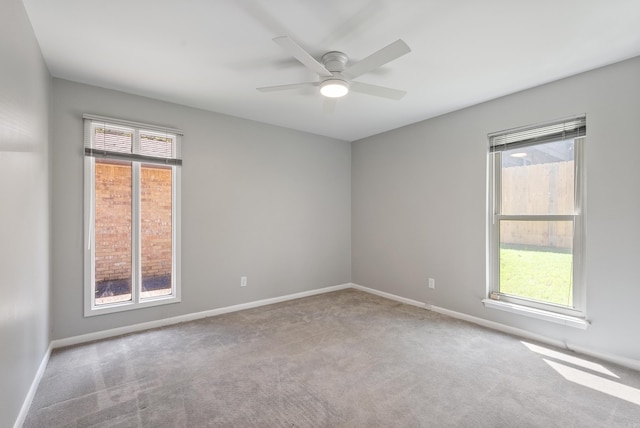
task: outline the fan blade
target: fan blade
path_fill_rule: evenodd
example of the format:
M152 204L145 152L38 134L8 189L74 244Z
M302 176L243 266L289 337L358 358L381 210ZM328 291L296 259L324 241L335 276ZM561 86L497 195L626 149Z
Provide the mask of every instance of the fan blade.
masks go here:
M390 99L395 100L399 100L405 96L406 91L399 90L375 85L359 82L350 82L350 90L357 92L366 94Z
M257 90L263 92L267 92L285 90L302 88L304 87L317 86L320 84L317 82L306 82L302 83L293 84L263 87L257 88Z
M397 58L410 52L411 50L407 44L399 38L398 40L372 54L344 70L343 75L351 79L355 78L361 75L377 68Z
M331 114L335 112L336 105L338 99L336 98L324 97L323 106L323 113L327 114Z
M326 69L323 65L316 60L300 46L287 36L281 36L273 39L273 40L295 58L308 68L323 77L331 77L332 73Z

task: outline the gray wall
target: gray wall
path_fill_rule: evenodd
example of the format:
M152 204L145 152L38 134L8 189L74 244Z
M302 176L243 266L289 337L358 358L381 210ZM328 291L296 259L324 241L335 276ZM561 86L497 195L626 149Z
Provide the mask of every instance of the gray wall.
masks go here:
M21 0L3 0L0 16L0 259L0 400L0 426L9 427L14 424L29 388L49 345L50 224L49 145L49 101L50 79Z
M639 325L640 272L640 169L636 166L640 153L640 57L359 141L353 144L57 79L50 80L21 1L9 0L3 3L0 30L0 209L0 345L0 426L12 426L51 339L56 339L351 282L505 324L609 354L640 359L640 351L634 327ZM586 332L487 309L479 302L485 296L486 133L579 113L588 114L587 169L587 240L588 315L593 324ZM92 113L177 127L185 130L182 207L182 303L130 312L83 318L82 113ZM436 290L427 290L426 278L436 278ZM248 276L249 287L239 287L239 276Z
M601 352L640 360L640 346L636 331L640 321L640 191L640 78L640 57L569 78L359 141L352 143L352 279L354 283L511 326ZM485 308L480 301L486 294L485 246L487 133L581 113L587 113L588 135L586 149L587 186L587 309L592 325L585 331ZM436 290L427 289L427 277L435 277Z
M53 163L53 264L52 311L53 340L92 332L326 287L350 282L351 226L350 199L350 143L341 141L72 82L54 79L52 95ZM83 130L81 117L84 112L179 128L184 131L182 181L182 302L174 304L121 313L83 318ZM248 276L248 287L240 287L240 276Z

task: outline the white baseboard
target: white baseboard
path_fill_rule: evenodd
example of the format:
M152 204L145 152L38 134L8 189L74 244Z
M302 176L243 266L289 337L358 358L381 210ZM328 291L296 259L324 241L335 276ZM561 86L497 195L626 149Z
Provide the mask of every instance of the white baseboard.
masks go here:
M590 349L581 347L582 346L569 345L568 348L578 353L601 359L602 360L610 362L629 368L640 371L640 361L633 359L625 357L594 351Z
M14 424L14 428L21 428L25 421L29 410L41 380L43 376L51 354L52 348L51 343L44 354L37 371L31 384L17 418Z
M536 341L564 349L567 345L562 341L549 338L548 337L532 333L528 331L492 321L439 307L431 305L429 309L435 312L485 327L527 339Z
M599 352L586 348L570 345L563 342L499 323L431 305L422 302L352 283L338 285L251 302L210 310L128 326L56 340L52 341L40 365L13 428L19 428L23 424L34 396L47 365L52 349L84 343L164 326L170 325L272 304L320 294L351 288L372 294L402 303L429 310L499 331L561 348L566 348L573 351L637 370L640 370L640 361L624 357Z
M435 306L431 306L430 310L443 314L496 330L543 343L557 347L562 348L588 356L598 358L616 364L636 370L640 370L640 361L620 356L600 352L587 348L571 344L566 342L553 339L499 323L457 312Z
M389 293L367 287L352 283L351 286L352 288L372 294L402 303L426 309L430 309L428 304L418 301L406 298Z
M347 283L343 284L271 298L246 303L194 313L137 324L81 335L56 340L52 341L52 349L74 345L108 338L136 332L200 319L214 316L258 307L311 296L340 290L350 288L351 284Z
M403 303L419 307L458 319L459 319L509 334L527 339L536 341L560 348L564 348L584 355L593 357L636 370L640 370L640 361L633 359L616 355L604 353L587 348L570 344L565 342L540 335L521 329L462 313L435 306L370 288L355 284L350 284L353 288Z

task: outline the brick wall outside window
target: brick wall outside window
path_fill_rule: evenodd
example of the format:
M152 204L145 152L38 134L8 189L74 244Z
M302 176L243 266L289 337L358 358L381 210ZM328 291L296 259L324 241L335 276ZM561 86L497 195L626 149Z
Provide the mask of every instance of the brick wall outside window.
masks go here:
M95 166L95 216L95 282L126 280L131 277L131 193L132 184L130 164L121 164L96 161ZM172 190L171 169L159 167L142 167L141 172L141 234L142 238L141 261L142 278L170 276L172 263L171 242L171 204Z

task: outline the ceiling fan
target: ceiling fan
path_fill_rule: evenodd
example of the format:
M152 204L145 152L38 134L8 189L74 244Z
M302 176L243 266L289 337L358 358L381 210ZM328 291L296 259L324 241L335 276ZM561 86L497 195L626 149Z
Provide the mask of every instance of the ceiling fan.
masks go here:
M324 53L320 63L288 36L283 36L272 39L305 66L319 75L319 80L314 82L308 82L256 88L263 92L286 90L307 87L319 86L321 94L329 98L334 99L344 96L350 91L396 100L400 99L407 93L405 91L354 81L354 79L410 52L410 48L403 40L399 39L356 63L347 65L348 56L342 52L334 51Z

